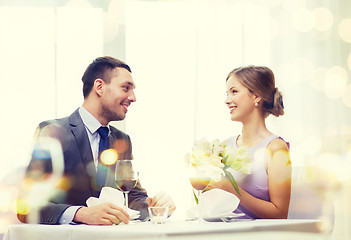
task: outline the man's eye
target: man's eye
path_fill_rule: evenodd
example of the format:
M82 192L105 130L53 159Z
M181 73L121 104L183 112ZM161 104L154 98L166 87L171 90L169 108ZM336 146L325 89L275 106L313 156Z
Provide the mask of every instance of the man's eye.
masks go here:
M234 94L237 93L237 90L232 90L233 95Z
M128 86L123 86L123 88L122 86L123 90L127 92L127 90L128 92L130 87Z

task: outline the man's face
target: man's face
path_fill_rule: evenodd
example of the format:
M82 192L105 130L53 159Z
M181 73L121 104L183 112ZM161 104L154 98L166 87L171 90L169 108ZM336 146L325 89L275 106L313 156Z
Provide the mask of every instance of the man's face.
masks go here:
M102 95L101 103L102 109L101 116L109 122L123 120L125 117L129 107L131 103L136 101L134 92L135 84L129 71L123 68L116 68L112 70L111 76L110 83L105 82L104 87L105 88Z

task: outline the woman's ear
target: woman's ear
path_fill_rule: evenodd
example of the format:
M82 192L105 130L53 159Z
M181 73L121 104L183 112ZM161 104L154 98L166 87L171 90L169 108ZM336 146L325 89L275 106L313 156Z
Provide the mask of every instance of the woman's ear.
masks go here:
M263 99L259 96L255 94L254 95L254 102L255 106L257 102L258 105L261 101Z

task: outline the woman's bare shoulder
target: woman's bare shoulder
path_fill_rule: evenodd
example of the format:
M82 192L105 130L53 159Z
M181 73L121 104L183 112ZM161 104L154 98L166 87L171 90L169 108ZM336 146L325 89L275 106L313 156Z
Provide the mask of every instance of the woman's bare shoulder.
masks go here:
M271 152L286 151L288 152L289 150L288 144L284 140L280 138L277 138L273 140L268 144L268 148Z

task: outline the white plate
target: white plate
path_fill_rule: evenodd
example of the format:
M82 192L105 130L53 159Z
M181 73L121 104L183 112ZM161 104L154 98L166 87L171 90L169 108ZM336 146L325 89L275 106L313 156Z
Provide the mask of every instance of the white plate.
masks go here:
M230 222L231 220L235 220L237 218L246 215L243 213L233 213L228 215L222 216L210 217L206 217L202 218L206 221L211 222L226 222L226 221Z

